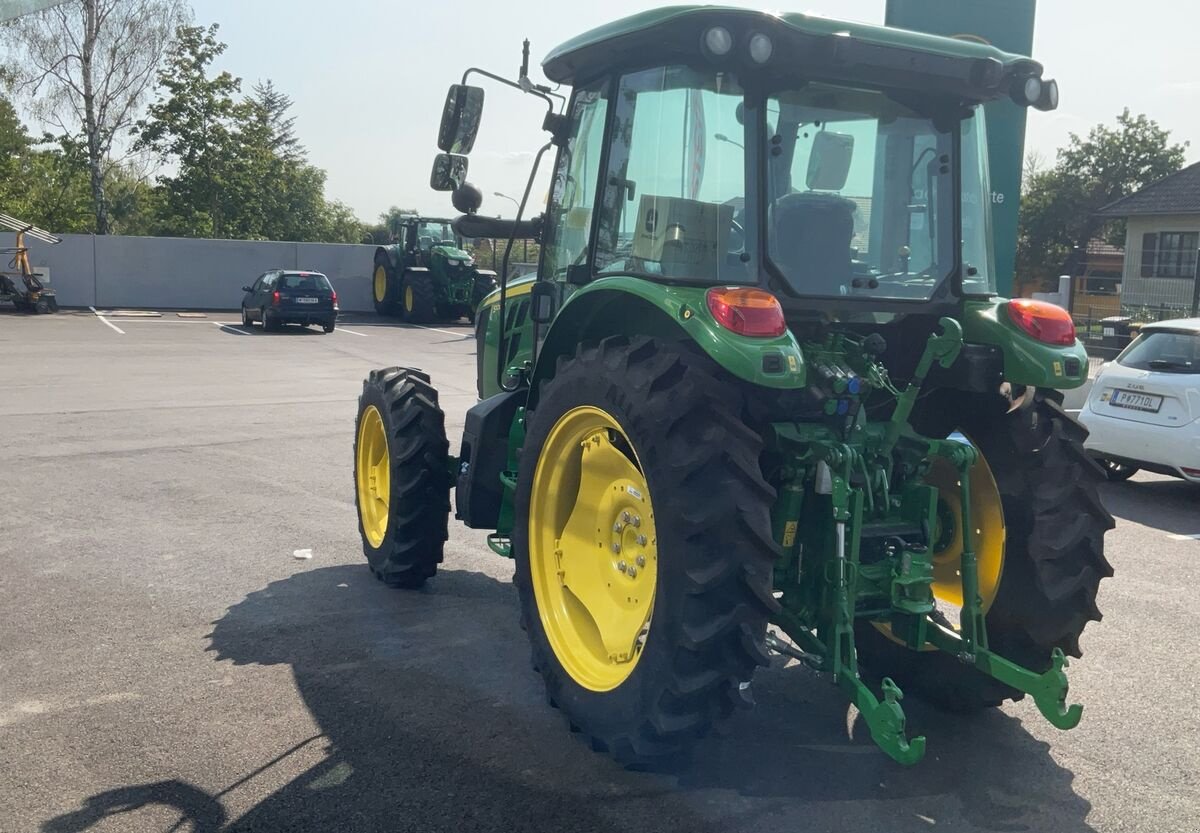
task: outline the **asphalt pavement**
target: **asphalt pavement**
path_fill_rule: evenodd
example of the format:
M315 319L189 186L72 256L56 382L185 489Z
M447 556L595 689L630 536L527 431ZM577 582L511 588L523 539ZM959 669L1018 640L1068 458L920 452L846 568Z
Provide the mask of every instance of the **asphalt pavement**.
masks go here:
M977 717L946 716L909 697L910 729L928 736L928 758L913 769L897 766L879 752L833 685L803 668L780 661L754 680L758 708L734 718L700 744L691 760L657 772L628 772L585 746L545 702L518 620L511 564L487 550L481 533L453 524L443 570L422 592L391 591L372 579L362 558L353 503L351 447L356 398L368 369L395 364L423 367L439 389L453 448L474 395L474 344L467 326L419 328L362 317L328 335L297 329L271 336L222 316L123 320L79 312L30 318L4 312L0 320L0 832L87 831L798 831L1182 832L1200 830L1200 654L1190 642L1200 623L1200 488L1152 475L1104 488L1103 499L1118 521L1106 545L1117 575L1103 583L1099 603L1106 617L1084 633L1084 658L1071 665L1072 697L1086 705L1082 724L1070 733L1052 729L1026 701Z

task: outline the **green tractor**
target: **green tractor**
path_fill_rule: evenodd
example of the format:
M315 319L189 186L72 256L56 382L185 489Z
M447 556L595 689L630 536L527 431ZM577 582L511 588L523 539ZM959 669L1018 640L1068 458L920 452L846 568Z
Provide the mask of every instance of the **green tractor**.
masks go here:
M496 272L476 268L474 259L463 247L462 238L454 231L450 220L402 214L394 231L396 242L376 248L372 285L374 306L378 314L389 316L399 315L406 321L419 324L473 317L480 302L496 285Z
M548 80L572 91L560 107L551 88L528 79L528 57L516 82L472 68L448 95L432 181L454 195L459 233L512 239L533 233L542 243L537 278L503 284L485 300L477 323L479 403L467 411L458 456L451 456L435 386L423 371L394 367L370 373L360 398L355 448L357 507L365 554L376 577L393 586L420 587L441 563L453 488L456 517L514 563L523 624L550 701L596 747L631 765L679 752L735 708L751 704L753 672L779 653L830 675L884 753L907 765L922 759L926 739L907 735L901 690L957 712L975 712L1028 696L1052 725L1067 730L1080 721L1082 706L1068 703L1067 656L1077 657L1102 579L1113 574L1102 547L1112 520L1096 494L1103 474L1083 450L1085 430L1062 409L1062 391L1084 384L1088 362L1067 312L1051 304L995 297L983 103L1004 98L1046 111L1057 104L1057 87L1037 62L977 43L804 16L679 6L640 14L581 35L553 51L542 65ZM556 155L546 214L529 220L500 221L479 216L480 190L464 183L484 90L464 85L476 73L546 100L549 141L536 156Z

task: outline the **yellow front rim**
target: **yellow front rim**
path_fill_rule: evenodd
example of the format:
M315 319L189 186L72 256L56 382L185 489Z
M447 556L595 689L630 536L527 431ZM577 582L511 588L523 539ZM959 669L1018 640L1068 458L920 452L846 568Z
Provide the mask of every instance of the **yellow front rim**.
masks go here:
M406 286L404 292L404 304L406 312L412 312L414 305L414 294L411 286Z
M600 408L585 406L572 409L559 418L544 443L533 477L529 516L529 563L533 588L542 627L559 662L577 684L598 693L616 688L631 675L641 655L649 632L657 580L657 539L649 488L632 445L616 420Z
M373 279L374 295L376 301L382 302L386 299L387 285L387 272L384 266L381 264L376 266Z
M390 501L390 460L387 438L381 414L373 404L363 412L359 424L356 457L356 490L363 530L372 547L379 547L384 539L388 524Z

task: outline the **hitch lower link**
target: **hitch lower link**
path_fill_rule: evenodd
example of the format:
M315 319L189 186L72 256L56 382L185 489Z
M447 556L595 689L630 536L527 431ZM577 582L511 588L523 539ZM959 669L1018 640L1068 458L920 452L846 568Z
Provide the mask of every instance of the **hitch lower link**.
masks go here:
M1031 697L1042 715L1055 727L1066 730L1079 725L1083 706L1066 704L1069 685L1064 670L1069 663L1059 648L1052 650L1049 669L1038 674L990 651L978 583L978 568L972 537L970 510L970 470L979 455L974 447L951 440L930 442L930 455L947 458L958 470L961 487L961 528L965 531L961 567L963 605L960 616L960 630L954 631L923 614L922 629L928 646L946 652L979 671ZM902 690L888 677L881 681L882 700L859 677L853 632L854 584L857 573L857 544L846 539L849 530L859 529L862 513L862 494L849 486L848 465L844 474L826 468L824 493L832 498L835 533L835 558L830 574L834 615L832 648L821 667L833 672L836 683L861 714L875 743L891 758L904 765L917 764L925 755L926 737L907 738Z

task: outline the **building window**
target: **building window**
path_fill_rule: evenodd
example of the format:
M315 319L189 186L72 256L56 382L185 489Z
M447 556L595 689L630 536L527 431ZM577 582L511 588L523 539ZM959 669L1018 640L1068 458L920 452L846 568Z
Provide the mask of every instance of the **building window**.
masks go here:
M1192 278L1196 275L1197 250L1200 245L1200 232L1161 232L1144 234L1141 261L1141 277Z

